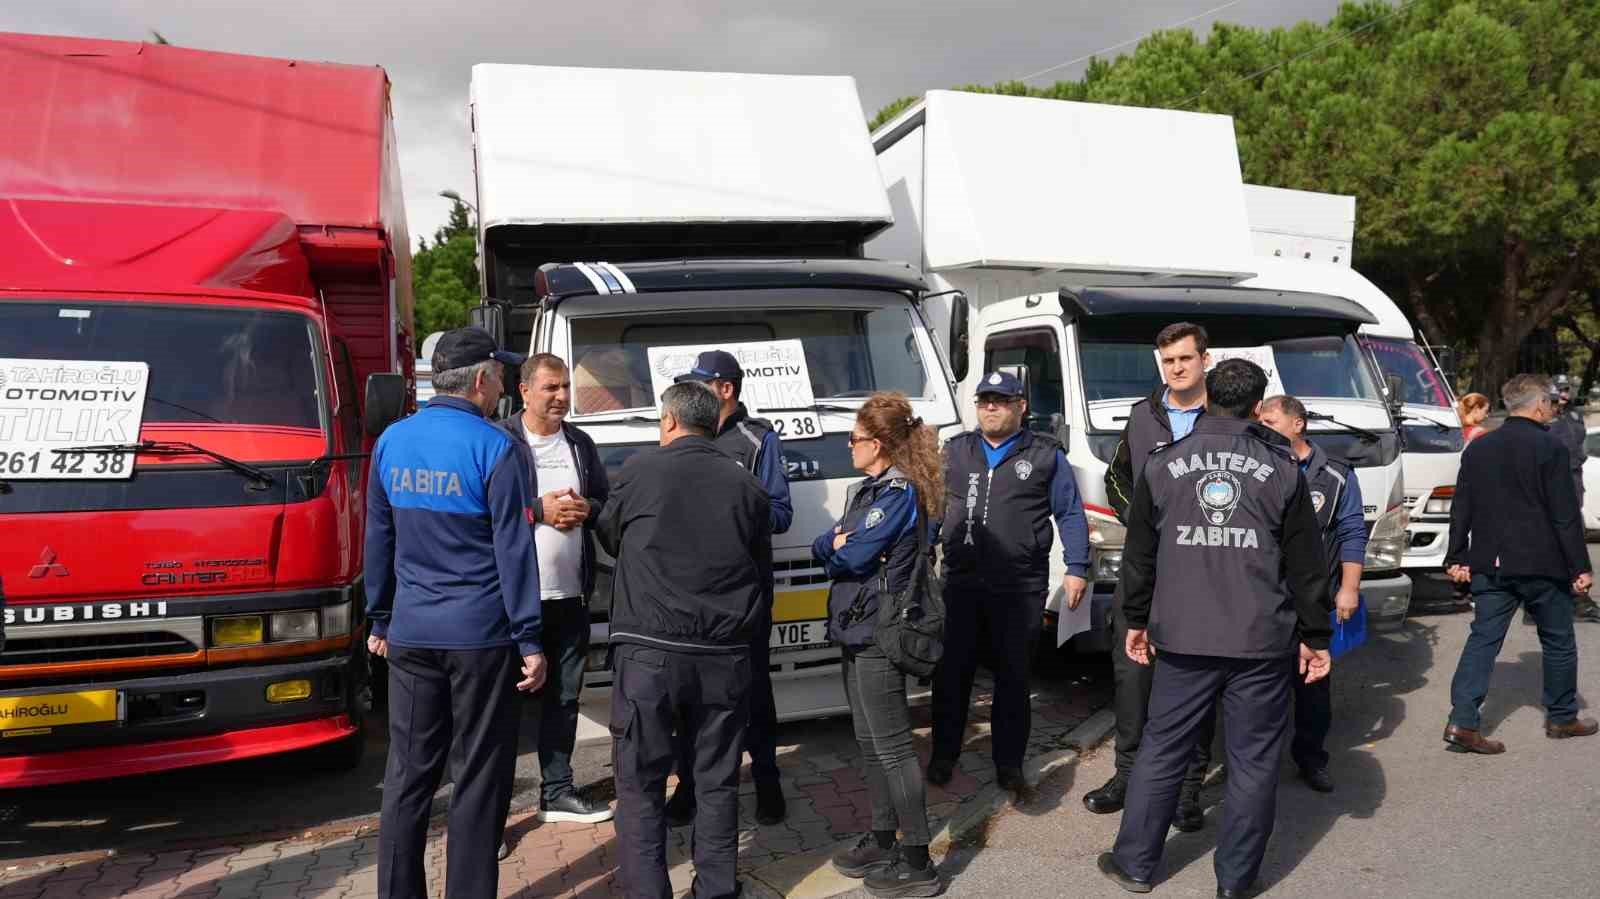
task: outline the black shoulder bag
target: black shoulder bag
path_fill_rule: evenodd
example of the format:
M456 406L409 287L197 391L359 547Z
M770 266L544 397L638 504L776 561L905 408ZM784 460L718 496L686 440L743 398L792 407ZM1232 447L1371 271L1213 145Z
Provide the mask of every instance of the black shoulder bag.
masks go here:
M924 678L932 674L943 655L946 609L942 594L943 581L933 570L932 553L919 517L917 523L917 550L911 575L904 589L893 594L889 591L886 559L880 566L880 592L874 636L876 645L896 667L907 675Z

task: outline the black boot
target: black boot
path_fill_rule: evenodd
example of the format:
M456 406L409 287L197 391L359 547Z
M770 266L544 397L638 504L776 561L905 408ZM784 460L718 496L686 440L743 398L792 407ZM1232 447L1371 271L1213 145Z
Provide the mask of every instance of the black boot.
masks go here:
M759 825L770 826L781 823L786 816L786 802L779 781L757 781L756 786L756 820Z
M1122 811L1125 802L1127 787L1126 777L1119 772L1099 788L1083 795L1084 806L1090 811L1097 814L1108 814Z

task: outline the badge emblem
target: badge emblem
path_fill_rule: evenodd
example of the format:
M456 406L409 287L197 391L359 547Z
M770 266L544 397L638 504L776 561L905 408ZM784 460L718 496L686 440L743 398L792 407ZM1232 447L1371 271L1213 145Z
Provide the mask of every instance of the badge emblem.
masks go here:
M1241 489L1238 479L1228 471L1210 471L1197 482L1196 488L1199 505L1212 525L1223 525L1230 519L1240 499Z
M882 509L878 508L871 508L865 518L864 525L864 529L871 529L883 521L885 515Z
M990 376L988 383L992 385L999 385L1002 380L1000 373L995 373Z
M1033 470L1032 464L1026 460L1018 460L1014 466L1014 470L1019 480L1026 481L1030 476Z
M1326 499L1325 495L1320 491L1312 491L1310 495L1314 510L1319 515L1324 506Z

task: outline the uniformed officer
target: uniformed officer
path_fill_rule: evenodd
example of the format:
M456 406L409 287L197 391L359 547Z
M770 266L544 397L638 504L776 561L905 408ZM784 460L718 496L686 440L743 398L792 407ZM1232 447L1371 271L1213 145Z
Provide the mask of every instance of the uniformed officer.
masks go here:
M371 623L369 651L388 659L390 748L383 789L378 868L379 896L418 899L428 895L423 860L431 805L448 761L455 782L448 820L447 897L493 897L499 880L496 853L512 790L517 740L516 690L535 691L544 683L539 574L529 527L532 517L526 448L485 419L503 394L504 365L520 365L521 356L499 351L487 331L465 327L442 335L432 357L435 398L416 414L389 427L378 440L371 463L365 543L366 614Z
M1130 507L1121 581L1128 632L1123 651L1140 664L1155 664L1149 719L1132 775L1116 845L1097 859L1100 871L1128 891L1148 893L1178 801L1179 790L1200 727L1221 701L1228 776L1215 862L1219 897L1243 896L1254 882L1274 823L1278 769L1296 669L1308 683L1326 676L1332 664L1326 647L1330 631L1326 602L1327 571L1320 532L1307 483L1281 435L1248 420L1257 413L1268 380L1261 368L1244 359L1221 361L1207 376L1207 411L1187 438L1151 452Z
M1207 331L1197 323L1181 322L1165 326L1154 340L1163 383L1145 400L1133 405L1104 480L1108 500L1119 521L1127 523L1127 511L1149 455L1158 448L1188 436L1206 406L1205 372L1209 364ZM1101 787L1084 794L1084 806L1096 814L1116 813L1124 807L1127 785L1145 728L1153 675L1153 668L1135 663L1119 649L1125 642L1127 630L1120 588L1114 597L1110 623L1116 724L1114 774ZM1196 832L1205 825L1199 796L1209 767L1215 720L1207 718L1196 741L1193 760L1184 781L1174 827L1182 832Z
M719 397L719 418L714 443L758 479L770 497L772 534L783 534L789 529L793 514L779 437L769 421L751 416L740 399L744 374L734 355L716 349L699 354L693 369L674 380L705 382ZM769 669L771 621L767 620L753 632L750 647L753 678L750 689L750 716L744 745L751 758L751 773L756 789L756 816L758 824L772 826L784 820L786 809L776 758L776 714ZM687 745L679 743L679 784L667 806L668 826L684 826L694 818L694 775L691 767L681 763L688 758ZM767 608L771 608L770 584Z
M987 652L995 680L992 715L992 756L1000 788L1014 791L1023 787L1022 765L1031 727L1030 672L1048 590L1052 519L1061 538L1066 569L1064 588L1067 607L1076 609L1086 591L1089 554L1087 523L1073 473L1057 438L1021 427L1029 407L1020 381L1011 374L996 371L983 378L976 393L978 428L950 439L944 449L945 491L957 501L948 504L941 529L947 604L945 654L935 674L933 696L933 748L926 778L937 786L950 782L961 748L981 644Z
M1292 396L1274 396L1263 401L1260 421L1290 441L1290 449L1305 477L1323 538L1332 603L1341 621L1347 620L1358 610L1360 582L1367 543L1359 481L1346 463L1333 459L1306 438L1307 413L1303 404ZM1323 678L1311 683L1295 680L1295 733L1289 750L1303 780L1313 789L1325 793L1334 790L1325 743L1331 724L1331 678Z
M770 616L771 550L770 500L756 479L725 456L710 440L718 420L717 396L702 383L678 383L662 393L660 450L636 453L623 468L595 525L596 538L616 560L609 633L615 669L610 715L618 805L616 819L623 890L628 897L663 899L672 895L666 864L665 785L673 765L676 734L686 735L692 751L685 767L695 772L697 814L692 848L695 878L691 894L698 899L720 899L739 895L737 877L739 765L748 710L746 695L753 676L749 648L754 634Z

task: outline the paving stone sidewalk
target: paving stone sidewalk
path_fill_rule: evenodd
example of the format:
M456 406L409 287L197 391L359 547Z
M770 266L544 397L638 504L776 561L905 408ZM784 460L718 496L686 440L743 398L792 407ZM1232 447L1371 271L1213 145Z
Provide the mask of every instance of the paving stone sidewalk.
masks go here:
M182 845L147 854L86 854L14 862L0 873L0 899L206 899L316 897L351 899L376 895L377 822L369 817L290 837L236 845ZM754 821L754 791L747 778L741 794L740 870L752 894L778 893L770 884L798 882L809 869L826 865L826 853L841 840L869 829L869 807L848 720L831 719L787 728L804 742L780 747L779 765L789 810L785 823L761 828ZM540 824L529 809L512 813L507 826L512 855L501 866L501 897L619 897L614 825ZM995 775L989 759L990 685L980 678L964 753L951 784L928 789L928 805L935 829L983 801ZM1110 682L1088 684L1055 682L1036 688L1029 757L1062 751L1069 733L1109 700ZM688 851L690 827L669 832L668 857L675 892L685 894L693 877ZM440 820L430 839L426 861L433 896L443 896L444 836ZM930 729L928 708L913 708L919 753L926 764ZM781 879L761 875L766 870L782 870ZM218 815L228 814L220 799Z

